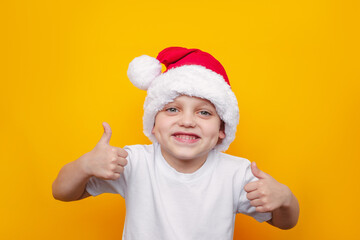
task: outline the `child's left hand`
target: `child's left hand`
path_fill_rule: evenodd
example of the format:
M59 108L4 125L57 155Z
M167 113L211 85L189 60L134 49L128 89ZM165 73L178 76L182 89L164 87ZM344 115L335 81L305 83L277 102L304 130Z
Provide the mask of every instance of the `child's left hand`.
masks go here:
M250 204L255 207L257 212L271 212L281 207L290 205L291 201L292 194L289 188L285 185L280 183L268 174L264 172L257 168L255 162L251 162L251 168L253 175L259 179L259 180L249 183L245 185L244 189L247 193L247 197L250 201Z

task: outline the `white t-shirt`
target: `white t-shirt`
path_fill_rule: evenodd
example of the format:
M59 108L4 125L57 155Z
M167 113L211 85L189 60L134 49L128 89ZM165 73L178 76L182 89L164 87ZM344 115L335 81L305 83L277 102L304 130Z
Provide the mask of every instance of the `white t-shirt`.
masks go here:
M128 153L128 162L123 173L118 180L103 180L93 177L89 181L86 188L87 192L94 196L104 193L117 193L125 198L126 206L126 215L123 235L123 239L130 240L218 240L233 239L235 217L236 213L242 213L253 217L260 222L271 220L271 213L257 213L246 197L244 186L248 183L256 180L251 171L250 162L246 159L233 156L213 150L209 153L208 158L201 168L193 173L187 174L178 172L168 164L161 154L160 147L158 143L151 145L138 145L128 146L124 148Z

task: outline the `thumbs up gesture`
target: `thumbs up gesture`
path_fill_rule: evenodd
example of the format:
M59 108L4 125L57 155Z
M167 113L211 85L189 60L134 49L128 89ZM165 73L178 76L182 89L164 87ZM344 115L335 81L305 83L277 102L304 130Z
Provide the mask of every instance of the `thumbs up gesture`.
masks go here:
M278 182L272 177L268 174L260 170L254 162L251 163L251 168L253 175L259 179L259 180L249 183L245 185L244 189L247 193L247 197L250 201L250 204L255 207L257 212L271 212L281 207L290 205L291 198L292 194L289 188L285 185Z
M116 147L110 146L109 142L111 138L112 132L110 127L108 123L104 122L103 123L104 132L100 140L94 148L93 150L85 154L84 169L86 173L90 176L94 176L106 180L114 180L120 177L120 174L122 174L127 163L127 153L124 149Z

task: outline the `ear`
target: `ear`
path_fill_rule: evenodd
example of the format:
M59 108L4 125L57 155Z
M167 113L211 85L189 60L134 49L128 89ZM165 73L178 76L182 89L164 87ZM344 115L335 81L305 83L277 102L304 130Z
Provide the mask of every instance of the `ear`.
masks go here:
M222 143L222 141L226 136L225 132L223 132L225 131L220 129L219 133L219 137L218 140L217 145Z
M219 131L219 138L217 144L221 144L223 139L226 137L225 130L225 124L222 120L221 123Z
M223 131L225 130L220 130L219 133L219 139L221 139L221 140L225 138L226 136L225 132Z
M221 140L225 138L226 137L225 130L225 125L224 121L221 120L221 122L219 132L219 140Z
M157 112L154 118L154 122L153 127L151 131L151 133L155 135L155 129L156 121L158 113L159 112Z

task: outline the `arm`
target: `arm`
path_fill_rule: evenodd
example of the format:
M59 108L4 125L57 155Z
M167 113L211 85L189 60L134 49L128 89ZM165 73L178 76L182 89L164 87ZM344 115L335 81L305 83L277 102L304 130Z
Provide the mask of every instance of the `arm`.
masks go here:
M288 190L289 194L287 198L287 200L283 205L276 209L272 211L272 219L268 221L268 223L276 227L283 229L290 229L296 225L298 220L299 214L299 204L297 198L291 192L289 188L288 188L284 185Z
M65 165L60 171L52 186L53 197L58 200L67 201L72 201L81 199L90 196L85 189L87 183L91 176L85 170L83 165L86 164L86 154L78 159Z
M257 212L272 212L272 219L267 222L276 227L283 229L289 229L295 226L297 223L299 215L299 205L298 201L289 188L285 185L278 182L268 174L263 172L257 168L256 164L253 162L251 165L252 174L260 180L253 182L249 183L245 186L245 190L247 193L247 197L250 201L250 204L255 207Z
M111 146L109 144L112 132L110 126L104 122L103 124L104 130L104 134L93 150L85 154L78 159L65 165L60 171L52 186L53 195L55 199L63 201L75 201L90 196L90 194L86 192L86 184L92 176L107 180L114 180L120 177L124 170L124 167L127 163L126 157L128 153L123 149Z

